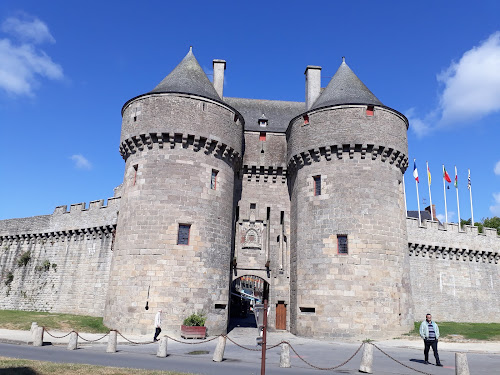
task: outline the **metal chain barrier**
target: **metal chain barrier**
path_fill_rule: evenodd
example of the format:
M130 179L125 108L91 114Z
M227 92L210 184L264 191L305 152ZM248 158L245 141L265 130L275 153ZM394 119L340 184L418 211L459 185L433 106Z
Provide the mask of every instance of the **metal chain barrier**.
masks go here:
M170 340L181 343L191 345L201 344L206 343L212 341L216 339L220 336L224 336L222 335L216 336L213 338L198 342L187 342L176 339L171 337L167 335L163 335L166 337Z
M75 331L77 333L78 337L87 342L96 342L100 340L109 335L109 332L104 335L101 337L95 340L92 340L86 339L79 334L79 333Z
M42 327L44 331L44 333L46 333L50 336L54 338L58 338L57 339L63 338L68 336L73 332L75 331L71 331L67 334L62 336L55 336L50 333L46 328L47 327Z
M396 362L401 365L407 368L422 374L428 375L432 375L432 374L422 371L418 370L407 365L401 362L394 358L390 355L384 351L376 345L372 343L368 343L374 346L377 349L388 357Z
M261 351L261 349L256 349L248 348L237 343L228 336L225 336L227 339L237 346L243 349L251 351ZM223 334L222 336L224 336Z
M287 343L290 347L290 348L297 356L300 359L305 363L311 367L320 370L325 370L330 371L338 368L343 366L353 359L358 353L365 343L362 343L352 356L342 363L336 366L328 368L324 368L316 366L310 363L300 356L292 346L289 342L284 341L281 343Z
M135 342L131 340L130 340L125 337L118 331L116 331L118 335L119 335L124 339L129 342L133 344L140 345L150 344L155 342L156 341L140 342Z

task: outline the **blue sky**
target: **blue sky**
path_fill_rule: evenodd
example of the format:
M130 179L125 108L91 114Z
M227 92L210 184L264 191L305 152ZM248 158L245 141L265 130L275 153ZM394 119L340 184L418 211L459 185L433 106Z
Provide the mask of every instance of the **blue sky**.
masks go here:
M496 1L467 2L463 1L302 2L176 1L43 1L3 0L0 4L0 128L2 136L0 151L0 219L51 214L56 206L109 198L123 179L124 163L118 151L121 122L120 108L128 99L151 90L179 63L192 45L195 56L207 73L211 73L212 59L227 60L224 96L304 101L304 70L307 65L322 65L322 83L325 87L345 56L347 64L384 104L406 114L410 121L409 140L410 166L405 174L408 209L413 211L417 206L412 158L418 161L420 202L430 203L424 165L428 159L432 175L432 198L440 217L444 217L442 169L444 163L452 178L457 165L461 218L470 218L469 192L467 188L467 168L471 169L475 220L500 214L500 25L498 18L500 3ZM447 193L449 221L457 221L456 191L452 184Z

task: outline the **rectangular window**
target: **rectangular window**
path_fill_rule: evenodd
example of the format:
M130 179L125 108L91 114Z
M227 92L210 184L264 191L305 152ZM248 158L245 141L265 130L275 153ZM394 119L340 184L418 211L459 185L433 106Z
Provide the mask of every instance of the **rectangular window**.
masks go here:
M368 107L367 105L366 114L368 116L373 116L374 114L374 107L373 105L369 105Z
M264 132L260 132L259 140L262 141L266 141L266 133Z
M267 207L267 213L266 218L268 222L270 220L271 208L269 207Z
M338 251L339 254L348 254L348 246L347 235L337 235Z
M256 204L254 203L250 203L250 208L251 210L255 210L256 208Z
M211 176L211 189L216 190L217 180L218 171L214 169L212 169Z
M314 184L314 195L317 196L321 195L321 176L319 175L317 176L313 176Z
M299 307L300 311L300 312L305 313L315 313L315 307Z
M190 224L179 224L178 237L177 245L189 245Z

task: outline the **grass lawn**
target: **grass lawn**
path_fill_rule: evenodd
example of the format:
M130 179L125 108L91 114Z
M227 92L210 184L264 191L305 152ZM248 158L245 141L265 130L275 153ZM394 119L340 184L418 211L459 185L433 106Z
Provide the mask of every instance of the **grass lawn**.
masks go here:
M445 322L437 322L439 329L441 338L451 337L449 335L457 335L462 336L466 339L500 341L500 323L467 323ZM421 322L414 322L414 330L408 334L414 336L419 336L419 330Z
M69 375L85 375L89 374L96 375L190 375L186 373L164 371L142 370L123 368L108 367L80 364L64 364L48 362L0 357L0 374L5 375L44 375L48 374Z
M106 333L110 330L103 324L103 317L94 317L79 315L50 313L44 312L21 311L15 310L0 310L0 328L18 330L29 330L32 322L37 322L38 326L44 326L51 330L69 331L74 330L89 333Z

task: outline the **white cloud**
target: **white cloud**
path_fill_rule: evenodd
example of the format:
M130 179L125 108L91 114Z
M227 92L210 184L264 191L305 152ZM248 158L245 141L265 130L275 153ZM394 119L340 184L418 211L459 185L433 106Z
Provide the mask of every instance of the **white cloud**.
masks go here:
M500 30L489 36L485 41L465 52L458 62L452 62L449 67L437 75L437 80L444 85L439 98L439 106L429 114L422 116L413 116L413 123L409 123L418 137L423 137L436 128L465 123L480 119L492 113L500 111Z
M453 220L456 214L454 211L449 211L448 214L448 222L453 222ZM436 216L440 222L444 223L446 218L445 215L440 213L441 214L437 214Z
M55 40L51 34L46 24L37 18L25 15L23 20L12 17L4 21L1 28L6 33L8 33L18 38L22 41L31 42L37 44L45 42L55 43Z
M490 211L496 216L500 216L500 192L498 193L493 193L493 197L495 202L495 205L489 207Z
M494 169L494 173L497 175L500 175L500 161L498 161L495 165Z
M61 66L53 62L51 58L42 50L35 47L34 43L28 43L16 44L10 39L0 39L0 88L9 94L18 95L33 95L34 88L39 86L38 77L44 77L50 79L63 79L63 71ZM2 30L6 29L6 23L8 31L15 26L22 30L29 30L22 28L22 21L17 19L17 23L9 19L2 24ZM47 40L48 36L52 37L48 31L45 34L42 27L41 35L36 42ZM28 31L23 31L25 36L27 37ZM37 24L42 22L37 19Z
M91 163L82 155L80 154L75 154L70 157L75 163L75 167L78 169L85 169L90 170L92 167Z

